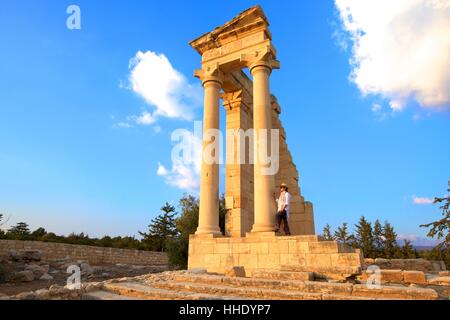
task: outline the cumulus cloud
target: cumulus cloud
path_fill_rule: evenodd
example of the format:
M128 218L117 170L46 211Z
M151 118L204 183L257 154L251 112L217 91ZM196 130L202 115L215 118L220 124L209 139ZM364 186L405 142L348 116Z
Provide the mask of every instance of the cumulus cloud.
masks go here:
M168 59L164 54L160 54L150 51L145 52L139 51L130 61L129 65L130 73L129 77L130 87L134 92L140 96L151 106L155 108L154 113L147 119L143 119L144 123L147 120L153 120L159 116L164 117L188 120L192 120L195 108L201 105L202 99L202 89L200 84L192 84L188 82L185 76L174 68Z
M371 110L376 113L377 112L381 111L382 110L382 106L379 104L375 103L372 105L372 109Z
M137 124L146 125L150 125L154 123L155 123L156 120L154 116L148 112L146 111L144 111L141 115L135 118L135 120Z
M417 101L423 108L450 109L450 0L335 0L342 24L342 29L348 34L352 47L352 57L350 61L352 72L350 77L364 95L380 95L390 101L389 105L395 111L401 111L413 100Z
M186 130L177 130L172 135L172 141L180 142L173 148L172 155L172 168L168 169L160 163L158 166L157 175L164 178L166 184L191 192L198 192L200 184L201 163L202 143L202 139L195 134Z
M417 205L427 205L432 204L434 203L434 199L430 198L423 197L419 197L413 196L413 203Z

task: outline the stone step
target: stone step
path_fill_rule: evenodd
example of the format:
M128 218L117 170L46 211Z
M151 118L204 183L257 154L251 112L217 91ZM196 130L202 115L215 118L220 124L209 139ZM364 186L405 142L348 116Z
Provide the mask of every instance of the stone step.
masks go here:
M316 279L325 279L344 280L348 278L356 276L361 274L362 272L360 267L340 267L338 266L330 267L308 266L290 265L281 265L281 271L292 272L313 272Z
M122 282L118 283L109 283L104 285L106 291L116 295L125 296L132 299L149 300L248 300L241 297L222 295L216 295L212 294L186 290L181 292L160 288L154 285L151 286L146 284L134 282Z
M239 288L247 288L270 289L311 293L334 294L349 296L352 294L352 284L344 283L334 283L309 281L289 280L262 279L258 278L237 278L208 275L178 275L174 277L174 281L189 283L201 283L211 285L222 285L231 286Z
M174 282L201 284L212 286L219 286L232 287L238 289L245 289L266 290L290 292L294 294L303 293L320 294L338 296L345 298L354 297L360 297L380 299L427 300L435 300L439 298L438 294L435 290L416 287L390 286L382 286L379 288L368 289L367 285L355 285L348 283L334 283L310 281L261 279L255 278L236 278L208 275L179 275L173 278Z
M314 273L310 272L294 272L284 271L264 270L257 270L252 273L252 277L255 278L263 279L286 280L312 281L314 280Z
M391 300L395 299L410 300L439 300L439 295L435 290L431 289L415 287L389 286L382 286L379 288L370 288L366 284L353 285L353 295L357 296L366 297L380 297Z
M243 297L248 297L263 300L322 300L322 294L318 293L311 293L294 291L253 288L250 287L246 288L235 287L223 285L213 285L201 283L183 282L160 282L153 285L156 287L162 289L180 292L186 291L189 292L210 293L212 292L216 295L225 295Z
M88 293L82 295L82 300L145 300L138 298L134 297L130 297L117 294L106 291L96 291Z

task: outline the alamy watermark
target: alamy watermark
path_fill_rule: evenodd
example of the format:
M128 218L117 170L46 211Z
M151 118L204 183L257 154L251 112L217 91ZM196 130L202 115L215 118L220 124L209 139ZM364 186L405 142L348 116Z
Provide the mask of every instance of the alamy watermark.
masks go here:
M372 290L377 289L381 289L381 268L375 265L372 265L367 268L366 273L370 275L367 280L366 285L368 289Z
M66 25L69 30L80 30L81 28L81 10L79 6L77 5L71 5L67 7L66 13L70 15L69 16L66 21Z
M71 290L80 290L81 288L81 268L77 265L70 265L67 269L67 273L72 275L67 278L67 283L66 287Z
M261 165L261 174L266 176L278 174L280 164L280 136L279 129L262 129L258 130L250 129L246 130L240 129L226 129L226 149L225 151L224 137L223 133L218 129L211 129L203 130L201 120L194 122L194 133L184 129L175 130L172 134L171 139L176 144L172 150L172 163L187 164L192 164L199 156L206 165L218 164L220 165L224 164L229 165L257 164ZM199 154L198 150L203 150ZM259 151L255 155L255 150Z

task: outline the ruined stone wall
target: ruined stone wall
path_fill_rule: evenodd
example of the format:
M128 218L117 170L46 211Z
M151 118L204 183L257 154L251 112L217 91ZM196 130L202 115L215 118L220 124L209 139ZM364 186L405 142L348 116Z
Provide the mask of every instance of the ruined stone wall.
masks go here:
M109 248L87 246L53 243L29 241L0 240L0 255L6 255L11 250L38 250L42 252L42 259L48 261L62 259L67 257L73 260L83 260L93 265L112 264L149 265L168 265L168 258L166 253L153 252L133 250Z
M248 139L243 140L238 136L231 137L235 142L230 144L229 137L227 137L226 194L226 206L228 210L226 218L226 236L237 237L243 237L246 233L251 231L254 221L254 211L253 194L254 190L253 177L253 165L246 163L241 165L237 161L241 144L245 143L246 160L250 159L248 154L254 150ZM313 207L312 203L306 201L301 194L299 183L299 174L288 147L286 132L279 117L281 110L276 98L272 95L272 128L280 130L279 144L280 148L280 166L279 171L275 178L274 193L280 192L278 186L282 183L288 184L292 199L289 222L292 235L314 235L315 231ZM242 71L233 73L233 78L240 90L238 91L225 92L222 96L227 118L226 125L226 130L236 130L240 129L244 131L253 128L253 83ZM275 202L274 204L274 225L275 223ZM234 162L229 164L230 157Z

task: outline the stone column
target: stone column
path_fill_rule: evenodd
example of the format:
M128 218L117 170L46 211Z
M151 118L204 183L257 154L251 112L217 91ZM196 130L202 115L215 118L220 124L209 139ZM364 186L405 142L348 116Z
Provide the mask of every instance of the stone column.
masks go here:
M219 105L220 93L222 82L220 77L214 76L202 76L204 91L204 112L203 135L203 142L202 163L200 187L199 226L195 235L203 235L208 234L217 235L221 235L219 224L219 164L215 161L212 162L208 154L205 154L205 149L212 143L217 143L217 141L212 141L211 136L207 131L211 129L219 130ZM218 147L215 152L219 152Z
M274 231L274 202L273 197L274 179L274 175L263 175L262 171L267 165L263 164L260 158L260 151L264 154L268 154L270 147L270 129L272 129L271 112L271 100L269 78L272 71L272 66L267 62L261 61L251 64L250 70L253 77L253 124L255 132L254 155L254 209L255 223L252 230L253 233L270 232ZM259 150L263 147L258 144L260 136L266 134L268 141L266 150ZM264 129L268 132L260 131Z

